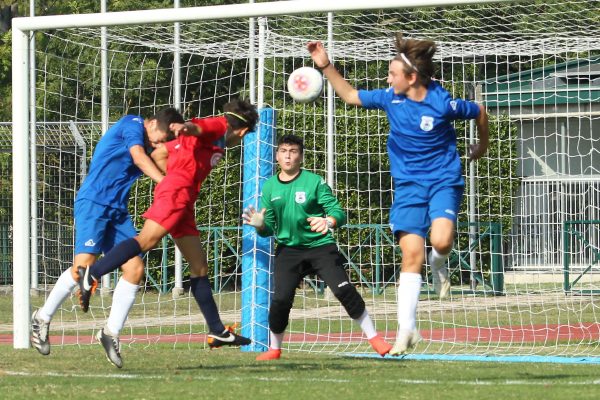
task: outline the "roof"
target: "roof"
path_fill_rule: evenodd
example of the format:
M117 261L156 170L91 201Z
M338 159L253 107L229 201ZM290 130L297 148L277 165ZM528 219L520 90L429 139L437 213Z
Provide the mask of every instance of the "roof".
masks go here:
M600 102L600 57L589 59L578 59L567 62L524 71L499 78L484 83L482 93L483 99L487 107L511 107L543 105L556 105L574 103L585 103Z

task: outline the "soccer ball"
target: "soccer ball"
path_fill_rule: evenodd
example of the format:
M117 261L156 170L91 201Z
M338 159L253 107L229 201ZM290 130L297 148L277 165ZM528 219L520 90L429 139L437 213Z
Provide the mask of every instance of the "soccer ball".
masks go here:
M323 78L320 72L313 68L309 67L300 67L291 73L288 80L288 91L291 97L296 101L302 103L307 103L315 101L320 95L323 89Z

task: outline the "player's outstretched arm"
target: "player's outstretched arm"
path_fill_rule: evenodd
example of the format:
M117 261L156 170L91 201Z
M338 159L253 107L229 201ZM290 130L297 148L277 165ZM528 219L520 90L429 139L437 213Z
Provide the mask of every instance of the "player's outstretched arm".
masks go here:
M139 145L135 145L130 148L130 153L132 157L134 164L146 175L151 178L154 182L158 183L165 177L160 170L150 157L146 153L143 147Z
M337 70L330 61L328 55L320 41L312 41L307 43L307 48L315 64L322 72L324 76L328 79L338 96L347 104L361 106L362 104L358 95L358 91L347 82L344 78Z
M483 156L486 152L488 147L489 141L489 127L487 111L483 105L479 105L480 111L479 115L475 121L478 129L479 135L479 142L476 144L470 146L469 159L471 161L476 160Z

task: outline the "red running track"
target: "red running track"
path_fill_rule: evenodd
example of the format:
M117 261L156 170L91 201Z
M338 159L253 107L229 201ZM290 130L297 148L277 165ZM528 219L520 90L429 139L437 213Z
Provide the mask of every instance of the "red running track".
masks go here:
M425 340L429 340L449 342L468 343L486 342L495 343L538 343L562 341L600 341L600 323L587 323L575 325L543 325L511 326L488 328L469 327L463 328L444 328L419 331ZM122 335L120 340L124 343L198 343L206 341L206 334L177 334L175 335ZM344 341L357 342L364 339L361 333L357 332L350 334L341 333L319 334L310 334L312 333L286 335L285 340L296 343L328 343ZM63 344L88 344L96 342L91 335L51 337L51 343L56 345ZM0 345L10 345L14 342L12 335L4 334L0 336ZM391 340L395 339L395 332L386 332L385 337Z

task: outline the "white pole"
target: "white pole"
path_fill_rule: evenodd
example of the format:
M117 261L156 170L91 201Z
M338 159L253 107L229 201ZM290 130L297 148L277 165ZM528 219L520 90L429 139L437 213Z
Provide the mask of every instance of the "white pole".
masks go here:
M109 120L109 102L108 79L108 62L107 39L107 27L102 25L101 30L101 123L102 135L108 130ZM101 0L101 14L107 14L107 7L106 0Z
M13 308L13 345L15 349L25 349L29 347L29 323L30 301L29 295L30 261L30 208L29 185L30 180L29 161L29 127L28 114L29 100L28 53L29 37L27 33L13 26L12 31L12 111L13 127L12 131L13 149L12 163L13 167Z
M256 66L255 43L255 28L256 22L255 18L250 18L249 23L249 101L254 105L256 101ZM254 0L249 0L250 4L254 3Z
M476 166L475 162L469 162L469 201L468 206L469 236L469 245L477 239L478 227L474 225L477 220L476 211ZM470 266L471 272L470 277L471 281L470 285L471 289L475 290L478 283L475 278L475 272L478 272L476 254L473 250L469 253L470 259ZM473 93L469 100L474 100L479 103L482 103L481 88L478 84L472 86ZM471 145L476 143L475 130L475 121L470 119L469 132L469 144Z
M30 31L29 36L30 40L29 55L29 75L30 79L29 94L30 130L30 182L31 235L31 295L38 295L38 273L39 269L38 262L38 247L37 240L38 236L37 191L37 170L36 165L37 161L36 132L36 75L35 70L36 66L35 49L35 32ZM30 0L30 16L35 16L35 0Z
M306 0L302 1L278 1L249 4L248 3L175 9L163 9L101 13L31 17L13 19L13 27L22 30L35 30L80 27L94 27L160 23L183 22L202 20L245 18L290 14L296 15L310 13L348 11L370 9L403 9L419 7L429 7L510 2L516 2L514 0L371 0L367 2L363 0Z
M258 91L257 102L256 104L258 109L263 108L264 100L264 87L265 59L264 61L265 53L266 19L265 17L258 18L259 30L258 57L258 78L257 87Z
M469 163L469 205L468 210L469 218L468 216L469 226L469 247L477 238L477 227L473 224L476 222L475 207L476 206L475 197L476 193L475 188L475 161ZM477 266L476 263L476 255L475 251L471 251L469 255L470 257L470 267L471 271L470 278L471 280L470 285L471 289L475 290L477 286L477 282L475 278L475 274ZM469 133L469 144L475 144L475 124L474 120L470 120Z
M332 191L335 187L334 160L334 113L334 91L329 81L327 83L327 161L327 182L332 189ZM330 62L333 62L334 39L333 38L333 13L329 12L328 15L328 47L327 51L330 58Z
M107 40L107 30L106 26L102 26L101 29L101 124L102 134L105 134L109 127L109 101L108 78L108 63ZM100 291L101 295L107 295L110 288L111 274L107 274L102 277L102 290ZM101 0L101 13L106 14L107 10L107 0Z
M173 79L174 93L173 106L180 111L182 110L181 81L180 37L180 23L176 22L174 25L174 54ZM174 287L172 293L172 297L178 297L183 294L183 259L181 251L175 246L175 266ZM180 0L174 0L174 8L176 9L180 7Z
M557 169L561 174L566 175L570 173L567 167L567 156L568 152L567 143L567 125L570 119L566 118L565 120L560 122L560 140L561 144L560 148L561 154L561 165Z

